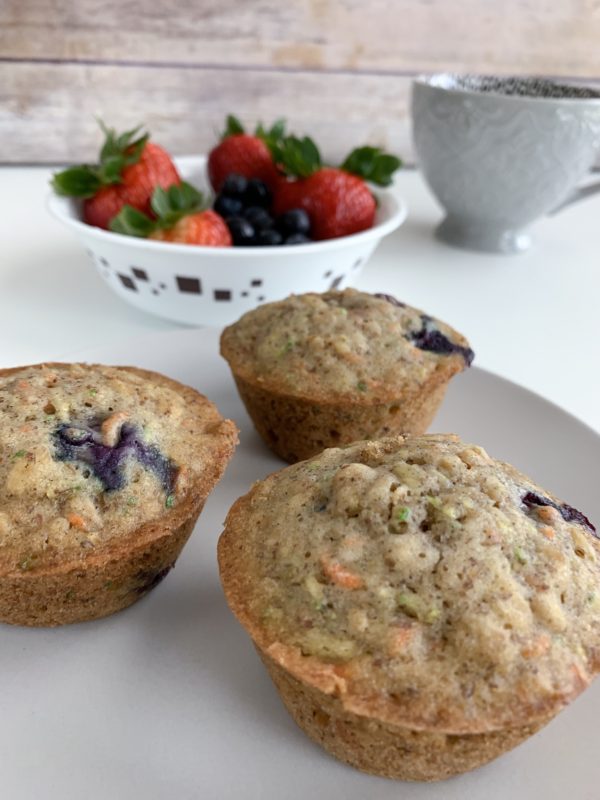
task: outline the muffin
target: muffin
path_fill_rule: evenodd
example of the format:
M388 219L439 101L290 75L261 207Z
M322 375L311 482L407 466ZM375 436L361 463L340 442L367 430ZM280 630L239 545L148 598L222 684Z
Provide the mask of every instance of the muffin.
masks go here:
M245 314L239 321L224 330L221 340L221 352L231 368L240 395L259 434L276 454L291 463L311 456L327 447L399 433L421 434L427 430L443 398L450 378L470 364L474 355L465 338L445 324L386 295L372 295L349 289L322 294L310 293L267 304Z
M492 460L481 447L465 444L451 434L409 438L395 437L333 449L269 476L233 505L218 546L221 578L230 608L252 638L286 706L300 727L334 756L362 770L391 778L430 781L471 770L513 747L547 723L588 685L600 667L600 543L592 523L580 512L550 494L508 464Z
M0 621L22 625L51 626L103 617L126 607L155 587L169 572L189 536L210 491L219 480L238 440L235 424L221 417L214 405L196 391L158 374L130 367L112 367L77 364L44 364L0 371Z

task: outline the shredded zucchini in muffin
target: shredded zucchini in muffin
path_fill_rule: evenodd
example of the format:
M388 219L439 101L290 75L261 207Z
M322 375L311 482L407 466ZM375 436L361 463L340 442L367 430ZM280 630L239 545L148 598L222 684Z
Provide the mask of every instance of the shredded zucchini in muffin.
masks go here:
M422 385L436 372L441 362L456 361L454 372L459 372L472 362L474 355L465 338L444 323L387 295L373 295L349 289L321 294L311 293L292 296L282 301L264 305L248 313L233 325L225 329L221 348L235 373L283 393L334 398L359 396L363 400L375 399L381 394L388 396L392 391L410 392Z
M534 714L577 695L600 667L600 544L594 526L579 510L557 500L509 465L492 460L483 449L450 436L428 436L357 443L341 449L332 449L271 476L255 488L245 512L244 539L237 538L242 603L257 626L252 632L262 647L277 658L295 649L307 665L313 659L331 667L350 695L391 697L407 712L418 708L419 719L434 722L459 704L462 720L515 720L515 701L523 713Z
M59 368L31 366L0 378L0 561L16 557L23 571L43 564L60 552L64 556L121 537L176 505L191 473L203 469L196 438L202 434L203 420L188 417L184 398L165 385L158 386L131 372L101 366L73 365Z

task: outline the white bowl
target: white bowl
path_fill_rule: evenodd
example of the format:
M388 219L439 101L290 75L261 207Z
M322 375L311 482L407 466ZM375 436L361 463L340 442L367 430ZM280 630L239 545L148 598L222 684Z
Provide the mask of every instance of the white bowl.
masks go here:
M163 318L191 325L224 325L235 321L244 313L262 303L281 299L291 294L342 288L353 284L380 240L400 225L406 217L406 206L388 191L377 191L378 207L374 226L370 229L350 236L307 244L275 247L234 247L222 248L173 244L115 234L81 222L81 202L52 194L47 202L51 213L77 235L100 274L116 294L132 305ZM210 192L205 169L206 157L189 157L174 159L182 177L203 191Z

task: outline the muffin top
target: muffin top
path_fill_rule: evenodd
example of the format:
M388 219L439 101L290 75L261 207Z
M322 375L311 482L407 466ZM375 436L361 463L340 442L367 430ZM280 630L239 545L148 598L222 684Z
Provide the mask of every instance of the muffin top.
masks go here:
M234 424L221 418L215 407L199 393L157 374L131 368L83 365L53 364L0 371L0 568L26 571L43 568L56 562L90 555L116 539L125 540L143 524L177 512L191 489L218 477L233 448L236 437Z
M600 543L593 525L582 513L552 496L511 466L491 459L481 447L466 444L449 434L411 438L396 437L327 450L318 456L285 469L260 482L232 508L219 544L220 568L229 604L260 647L300 679L340 698L349 711L412 727L456 733L479 732L522 723L553 713L580 692L600 668Z
M397 395L418 392L426 382L442 376L446 379L469 365L474 355L465 338L445 324L387 295L373 295L349 289L319 294L293 295L283 301L267 304L249 312L233 325L224 330L221 341L221 352L235 373L244 379L281 394L303 397L370 403L380 402Z

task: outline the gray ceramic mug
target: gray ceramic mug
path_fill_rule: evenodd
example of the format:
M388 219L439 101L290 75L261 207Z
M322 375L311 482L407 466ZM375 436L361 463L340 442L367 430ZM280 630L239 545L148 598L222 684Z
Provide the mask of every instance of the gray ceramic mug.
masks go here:
M600 155L600 92L584 87L572 86L536 78L508 78L441 74L417 79L413 83L412 107L414 140L420 166L431 189L448 214L436 230L437 238L456 246L490 252L514 253L525 250L531 244L527 227L538 218L590 193L600 190L600 184L577 189Z

